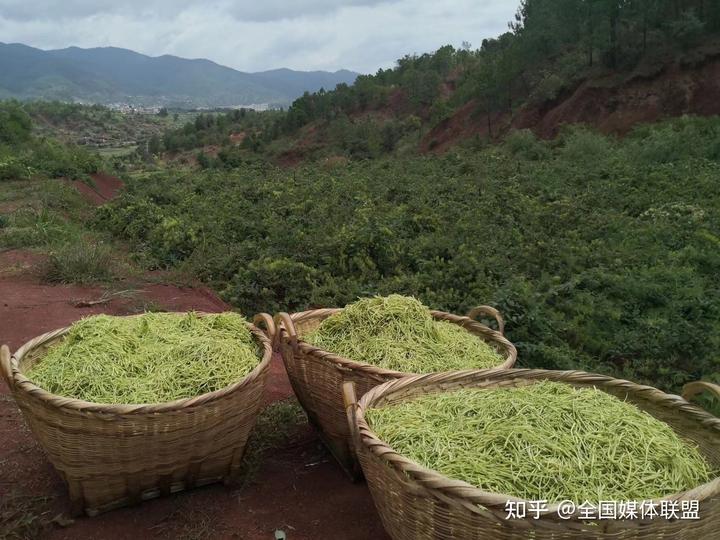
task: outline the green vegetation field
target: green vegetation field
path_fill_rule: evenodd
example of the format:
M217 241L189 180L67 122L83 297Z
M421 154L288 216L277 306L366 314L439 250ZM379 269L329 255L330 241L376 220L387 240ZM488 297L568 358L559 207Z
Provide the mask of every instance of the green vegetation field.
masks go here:
M96 224L131 242L147 267L179 267L203 278L246 313L342 305L361 295L399 293L416 295L430 306L459 313L481 302L497 305L508 318L508 333L519 348L522 365L609 372L676 391L682 383L699 378L720 380L720 119L687 118L640 128L621 141L577 127L551 142L538 141L530 132L515 132L501 145L483 149L459 148L444 156L360 161L334 167L314 163L288 171L257 160L224 170L159 172L132 178L123 197L100 210Z

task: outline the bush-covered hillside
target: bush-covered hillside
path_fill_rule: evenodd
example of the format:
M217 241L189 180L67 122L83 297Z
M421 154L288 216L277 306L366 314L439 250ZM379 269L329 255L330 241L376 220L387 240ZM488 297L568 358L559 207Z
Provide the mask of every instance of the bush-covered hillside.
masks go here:
M245 312L291 310L345 304L360 295L395 292L415 294L431 306L459 313L484 302L495 304L508 316L508 333L519 346L522 365L555 368L582 368L613 373L674 390L688 380L702 378L720 381L720 165L720 118L687 118L640 128L620 142L577 126L550 143L538 140L529 132L515 132L500 147L458 149L444 156L308 165L288 171L257 161L222 171L156 173L133 179L122 198L100 210L99 225L132 242L146 264L153 267L180 267L199 275Z
M98 156L72 144L65 144L57 140L34 136L32 119L21 103L14 101L0 101L0 180L19 180L39 176L74 179L80 178L97 171L101 161Z

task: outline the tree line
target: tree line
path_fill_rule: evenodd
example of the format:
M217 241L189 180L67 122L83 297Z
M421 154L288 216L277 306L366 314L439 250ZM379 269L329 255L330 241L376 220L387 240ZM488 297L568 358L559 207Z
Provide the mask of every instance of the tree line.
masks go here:
M319 119L330 121L342 115L388 105L388 99L399 91L406 97L409 110L430 120L442 118L449 110L471 99L476 99L486 113L510 110L529 99L553 99L562 90L585 76L593 69L630 70L643 60L662 63L671 55L689 49L720 29L720 3L709 0L522 0L508 31L496 38L484 40L480 48L473 51L468 44L458 49L451 46L442 47L432 54L408 55L399 60L395 68L359 77L353 86L340 85L334 90L306 94L294 102L280 122L280 132L289 134L311 121ZM441 84L449 77L454 80L456 92L445 106L441 97Z

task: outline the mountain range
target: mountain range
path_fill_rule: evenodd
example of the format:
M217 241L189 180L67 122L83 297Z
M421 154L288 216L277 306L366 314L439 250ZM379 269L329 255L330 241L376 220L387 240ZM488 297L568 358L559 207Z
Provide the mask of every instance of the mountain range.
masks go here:
M282 69L253 73L241 72L205 59L186 59L169 55L153 57L122 48L108 47L84 49L76 47L54 50L42 50L25 45L0 43L0 98L36 99L105 104L120 103L141 106L202 107L226 107L259 104L274 106L286 106L306 91L313 92L321 88L332 89L339 83L352 84L358 74L348 70L307 72Z

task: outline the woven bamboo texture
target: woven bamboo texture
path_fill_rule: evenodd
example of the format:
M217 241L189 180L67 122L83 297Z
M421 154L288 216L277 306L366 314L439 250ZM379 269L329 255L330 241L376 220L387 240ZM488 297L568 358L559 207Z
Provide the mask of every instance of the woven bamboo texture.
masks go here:
M262 358L258 366L243 379L222 389L195 397L159 404L113 405L97 404L51 394L33 384L24 374L43 354L48 347L62 338L70 328L64 328L38 336L22 346L11 357L6 346L2 348L2 373L31 430L68 486L73 514L85 513L92 515L159 496L219 481L230 482L238 472L247 440L258 415L265 380L272 354L271 344L263 332L250 324L251 330L262 352Z
M272 328L267 315L257 316L256 322L265 322L281 354L293 388L310 421L318 430L321 438L341 465L352 478L356 479L362 474L351 444L342 393L343 382L354 382L360 396L376 385L409 375L408 373L398 372L351 360L313 346L302 340L302 336L315 329L325 319L331 315L340 312L340 308L307 311L293 314L279 313ZM505 360L498 367L509 368L514 365L517 354L516 347L500 333L474 320L476 316L487 315L497 320L499 328L505 327L502 318L496 310L485 305L471 311L473 318L460 316L438 311L432 311L432 317L459 325L494 347Z
M720 420L678 396L666 394L657 389L610 377L576 371L551 371L522 369L480 370L415 376L386 383L371 390L357 402L351 385L346 385L347 415L360 461L373 498L385 528L394 540L519 540L529 538L539 540L606 540L610 539L635 540L720 539L720 477L686 492L664 498L668 500L699 501L699 520L668 520L664 518L629 520L610 519L583 521L579 512L566 521L557 516L557 506L552 506L538 519L507 520L506 501L521 501L511 496L483 491L462 481L454 480L427 469L399 454L377 437L365 420L365 411L425 394L464 388L484 388L520 386L543 380L552 380L580 387L593 386L621 399L625 399L657 418L667 423L680 435L695 442L716 471L720 466Z

